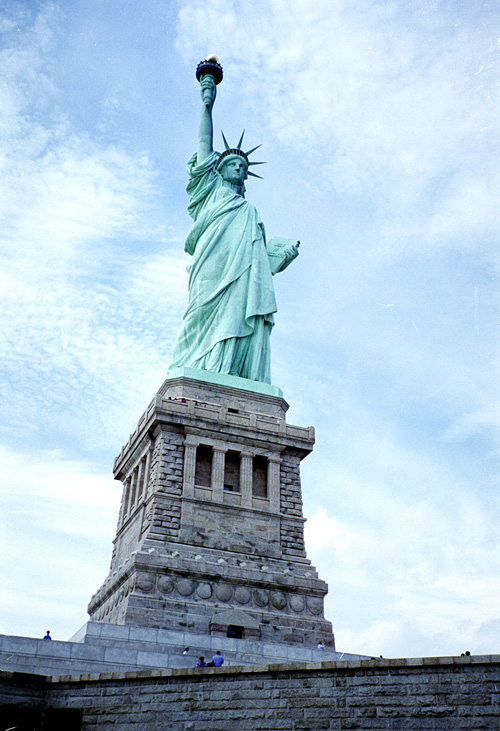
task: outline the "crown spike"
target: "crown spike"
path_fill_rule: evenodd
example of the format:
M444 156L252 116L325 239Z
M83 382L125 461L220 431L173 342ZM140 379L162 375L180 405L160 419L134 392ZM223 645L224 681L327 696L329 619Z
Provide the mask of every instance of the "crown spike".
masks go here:
M229 145L222 130L221 129L221 133L225 147L225 149L226 151L230 149Z
M255 162L252 161L248 163L249 166L265 164L268 164L264 161L260 162L255 161Z
M263 179L262 176L256 174L250 171L249 171L246 173L250 176L255 177L261 179Z
M236 147L239 149L241 149L241 147L243 140L245 132L245 130L244 129L241 135L240 139Z
M256 150L260 148L262 145L262 143L258 145L245 153L247 156L251 154Z

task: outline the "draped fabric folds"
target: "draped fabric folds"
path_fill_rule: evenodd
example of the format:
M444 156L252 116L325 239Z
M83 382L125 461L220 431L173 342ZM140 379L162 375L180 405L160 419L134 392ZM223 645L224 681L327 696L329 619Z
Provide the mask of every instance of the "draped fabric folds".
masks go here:
M190 196L188 210L194 222L186 240L185 251L193 256L188 268L189 278L189 302L175 346L171 368L186 366L234 375L270 384L270 335L274 322L273 313L277 310L270 266L266 247L265 228L255 208L225 184L220 174L215 170L218 156L214 153L198 166L195 154L188 161L189 180L187 191Z

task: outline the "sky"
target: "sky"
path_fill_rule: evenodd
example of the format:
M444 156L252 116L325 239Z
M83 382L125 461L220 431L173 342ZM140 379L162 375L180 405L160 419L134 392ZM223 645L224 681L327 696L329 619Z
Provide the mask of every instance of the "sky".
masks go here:
M258 146L264 180L249 179L246 198L257 207L269 235L301 240L300 257L274 280L279 309L272 338L272 380L289 402L288 423L316 428L316 448L301 465L308 556L330 586L325 606L340 651L397 657L500 653L499 336L499 101L500 5L492 1L276 0L90 0L39 2L4 0L0 5L0 353L1 574L0 633L67 639L85 623L87 602L107 576L122 488L112 477L113 461L165 377L187 298L185 239L188 229L185 163L195 149L200 101L194 68L209 53L216 53L225 69L214 109L215 145L222 147L220 129L234 145L244 128L247 148Z

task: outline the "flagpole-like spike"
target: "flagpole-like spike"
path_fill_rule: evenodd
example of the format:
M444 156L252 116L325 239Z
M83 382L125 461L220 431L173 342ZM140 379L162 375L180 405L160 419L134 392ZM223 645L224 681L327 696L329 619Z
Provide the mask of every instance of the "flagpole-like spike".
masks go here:
M225 150L229 150L230 148L228 143L222 130L221 131L221 132L223 140L225 146Z
M240 139L237 145L237 148L240 149L241 149L241 147L245 132L245 130L244 129L241 135Z
M264 161L260 162L255 161L251 161L247 164L249 164L249 166L265 164L267 164L268 163Z
M262 176L256 174L248 170L247 175L261 179L263 179Z
M260 148L262 145L262 143L258 145L250 150L244 153L247 155L247 156L251 154L256 150Z

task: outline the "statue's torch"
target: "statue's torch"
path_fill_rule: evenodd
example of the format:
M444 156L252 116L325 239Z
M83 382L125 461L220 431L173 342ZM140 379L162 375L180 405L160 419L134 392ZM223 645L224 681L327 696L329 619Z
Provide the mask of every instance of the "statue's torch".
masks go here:
M213 54L209 54L206 59L198 64L196 70L196 78L200 83L202 76L211 75L214 79L216 85L220 83L223 78L223 68L218 62L218 58ZM205 89L203 99L204 103L208 106L208 104L205 100L206 91Z

